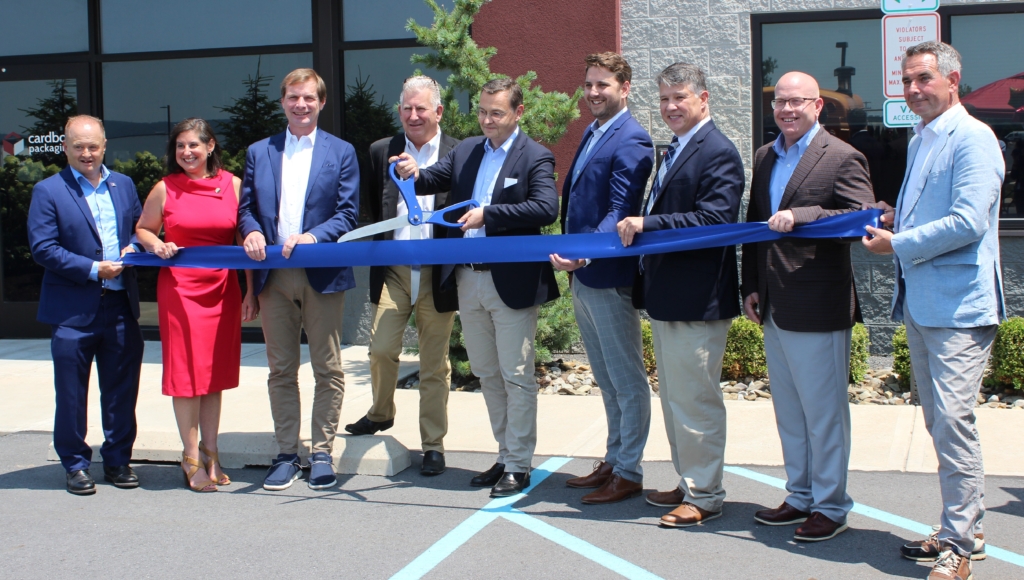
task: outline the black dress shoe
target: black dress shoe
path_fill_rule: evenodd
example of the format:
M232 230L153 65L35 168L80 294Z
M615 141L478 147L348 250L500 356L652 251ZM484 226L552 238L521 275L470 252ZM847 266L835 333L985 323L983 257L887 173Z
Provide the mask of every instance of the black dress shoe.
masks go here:
M521 492L530 485L530 477L529 473L516 472L506 472L491 490L490 497L506 497L515 495Z
M125 466L110 467L104 466L104 479L112 484L116 487L125 489L136 488L139 486L139 480L136 474L130 466L124 465Z
M372 435L380 431L384 431L393 427L394 423L393 419L381 422L370 421L365 415L355 423L346 425L344 430L353 435Z
M95 482L88 472L84 470L79 470L67 473L67 491L72 494L77 495L90 495L95 493Z
M498 483L504 473L505 464L501 463L495 463L490 469L477 475L471 480L470 485L474 487L491 487Z
M431 450L424 452L420 474L427 476L432 476L442 474L445 470L445 461L443 453Z

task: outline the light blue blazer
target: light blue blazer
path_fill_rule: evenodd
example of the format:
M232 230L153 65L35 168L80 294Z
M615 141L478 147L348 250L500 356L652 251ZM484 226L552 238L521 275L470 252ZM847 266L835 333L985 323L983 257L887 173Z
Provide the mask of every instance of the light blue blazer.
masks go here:
M904 308L909 308L916 323L925 327L966 328L998 324L1005 317L998 236L999 197L1004 175L1004 164L996 138L988 126L970 116L963 107L956 107L944 133L937 136L933 154L918 188L907 191L908 178L922 138L915 136L909 146L907 169L895 212L897 233L892 237L897 281L892 304L893 320L904 320ZM907 220L900 220L904 205L908 206Z

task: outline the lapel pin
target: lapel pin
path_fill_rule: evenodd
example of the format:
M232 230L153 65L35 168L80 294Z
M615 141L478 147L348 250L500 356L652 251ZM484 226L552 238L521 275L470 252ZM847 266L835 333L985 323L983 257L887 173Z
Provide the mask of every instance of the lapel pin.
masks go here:
M217 187L216 189L215 187L215 193L219 193L221 192L221 188Z

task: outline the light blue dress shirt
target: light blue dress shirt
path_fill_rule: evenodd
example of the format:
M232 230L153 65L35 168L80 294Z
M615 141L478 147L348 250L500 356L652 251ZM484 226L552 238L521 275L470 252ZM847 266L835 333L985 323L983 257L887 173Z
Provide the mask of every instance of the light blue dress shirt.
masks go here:
M94 187L85 176L72 167L71 171L82 190L93 217L103 245L103 260L108 261L120 261L120 247L117 228L117 218L116 213L107 183L110 173L106 166L101 166L101 179L98 186ZM113 279L102 281L104 287L111 290L124 290L123 280L119 276ZM98 280L99 261L94 261L89 276L89 280Z
M477 174L473 192L473 199L479 203L481 208L490 205L497 178L511 148L519 133L518 125L513 133L509 136L505 142L496 149L492 148L489 138L484 140L484 154ZM464 233L464 238L471 238L486 237L485 226L475 230L469 230Z
M785 138L781 134L774 142L773 149L776 155L776 159L772 170L769 189L771 205L771 211L773 215L778 212L782 198L793 173L809 144L820 128L820 124L816 121L811 129L799 140L792 146L788 150L784 148Z

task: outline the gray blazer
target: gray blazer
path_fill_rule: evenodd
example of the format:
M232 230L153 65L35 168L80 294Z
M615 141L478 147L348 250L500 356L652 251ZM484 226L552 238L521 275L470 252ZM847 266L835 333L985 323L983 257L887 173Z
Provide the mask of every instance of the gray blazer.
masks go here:
M970 116L962 106L954 109L946 132L937 137L933 154L919 188L907 191L908 177L922 139L915 135L909 146L907 170L896 207L896 233L893 237L897 282L892 304L892 319L901 320L908 304L917 323L927 327L966 328L998 324L1005 315L1003 299L998 233L999 197L1005 169L996 138L988 126ZM907 220L900 222L903 205L908 205Z

